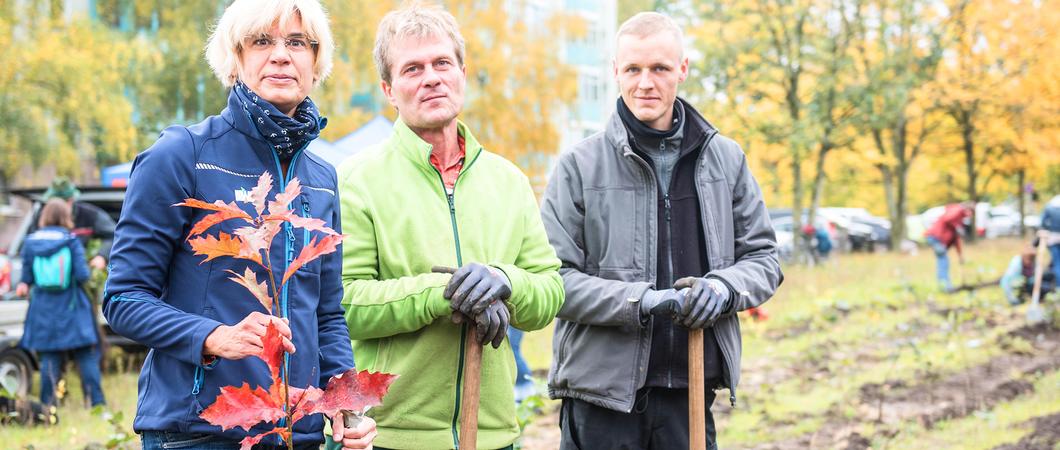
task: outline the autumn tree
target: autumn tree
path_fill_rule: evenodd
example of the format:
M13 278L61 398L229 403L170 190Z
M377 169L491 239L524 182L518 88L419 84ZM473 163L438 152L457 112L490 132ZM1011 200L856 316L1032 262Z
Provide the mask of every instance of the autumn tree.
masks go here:
M1057 85L1053 55L1057 50L1056 39L1051 37L1060 22L1055 6L1040 2L1006 2L986 0L966 0L952 6L951 51L943 60L938 79L941 102L949 118L953 134L959 138L958 152L962 163L966 198L977 201L986 193L992 192L993 181L1016 178L1017 184L1023 184L1028 170L1056 158L1055 134L1057 129Z
M731 134L744 133L743 144L782 150L783 160L773 159L767 166L787 165L794 230L800 230L809 187L808 220L813 221L827 179L826 168L827 159L835 150L850 145L853 133L850 123L854 115L852 92L851 30L842 18L850 8L845 2L824 0L750 0L730 3L721 2L698 6L697 22L686 27L695 38L695 51L703 57L693 63L693 79L701 80L699 86L693 84L690 89L697 102L718 117L735 114L740 120ZM807 181L805 174L808 165L813 176Z
M943 51L941 31L944 18L933 14L925 3L912 0L858 2L852 9L852 13L843 17L855 34L855 60L859 89L857 128L864 131L869 141L861 143L881 178L891 227L891 245L895 249L906 235L905 219L907 213L910 170L938 125L937 115L933 115L933 102L924 88L932 80Z
M0 45L5 49L0 55L0 119L6 124L0 132L0 189L6 192L10 177L23 165L53 163L60 174L79 176L83 160L100 163L131 158L137 148L138 136L133 120L134 108L123 94L125 69L144 49L138 41L127 42L105 28L87 22L86 18L65 17L61 8L48 1L2 1L0 7Z

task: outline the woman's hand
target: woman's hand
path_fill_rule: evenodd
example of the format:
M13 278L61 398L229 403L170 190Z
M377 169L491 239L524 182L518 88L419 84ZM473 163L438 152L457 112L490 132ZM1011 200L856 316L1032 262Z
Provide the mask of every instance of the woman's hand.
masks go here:
M295 353L295 347L291 341L292 335L286 319L282 319L259 312L254 312L232 327L224 325L218 327L206 337L203 347L203 356L215 356L227 359L236 360L251 356L260 354L263 348L262 341L269 323L274 324L282 337L284 349L289 353Z
M348 417L357 417L356 424L346 424L344 418L344 413L341 412L332 418L332 439L337 443L342 445L343 450L356 450L369 449L373 448L372 442L377 435L376 424L372 418L365 416L358 417L351 414Z

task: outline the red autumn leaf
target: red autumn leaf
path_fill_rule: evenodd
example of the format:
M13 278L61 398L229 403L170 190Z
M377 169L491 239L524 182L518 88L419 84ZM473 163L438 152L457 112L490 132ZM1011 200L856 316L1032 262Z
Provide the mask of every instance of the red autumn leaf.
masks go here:
M359 371L355 369L350 369L343 373L332 377L329 381L321 399L306 404L306 414L322 413L329 417L333 417L341 411L348 411L361 414L365 413L370 407L380 405L391 384L398 376L379 372Z
M279 379L280 367L283 363L283 339L274 323L270 322L267 326L265 335L262 338L262 350L257 356L265 362L268 366L273 379L273 387L277 384L282 384L282 382L278 383ZM282 405L282 401L277 403Z
M281 231L281 222L266 220L257 227L242 227L235 230L235 234L241 238L245 244L245 253L250 254L259 255L262 250L265 250L267 254L274 238Z
M253 436L246 436L240 443L241 445L240 450L251 450L253 446L257 444L265 437L274 434L278 435L286 442L290 437L290 436L286 428L275 428L273 430Z
M196 236L204 232L212 226L230 219L239 218L245 219L246 221L251 222L252 220L249 215L242 211L237 212L225 210L210 214L197 221L189 233L188 237Z
M274 422L285 416L285 412L280 404L275 403L268 392L259 386L252 390L245 381L240 387L224 386L214 403L201 412L199 417L211 424L222 427L222 431L236 427L241 427L247 431L256 424L263 422Z
M319 231L324 233L327 235L337 235L338 233L326 226L326 222L324 220L315 218L301 217L294 214L291 214L287 220L295 227L302 228L308 231Z
M250 191L249 198L250 202L254 205L256 213L260 216L264 210L268 193L272 190L273 179L270 173L266 171L259 178L257 186Z
M174 204L173 206L181 206L214 211L228 211L234 213L240 213L248 219L251 217L242 210L235 202L227 203L221 200L218 200L212 203L208 203L204 201L192 198L186 198L183 202Z
M335 235L331 236L326 236L318 240L315 238L307 245L303 247L298 257L292 261L284 275L281 284L286 283L289 278L301 267L306 264L321 256L334 252L342 241L345 235Z
M249 267L245 269L243 276L236 272L229 270L226 271L235 276L229 279L245 287L262 305L270 313L272 313L272 299L268 292L268 284L264 281L258 283L256 275Z
M235 237L221 231L217 238L208 235L203 237L189 239L188 242L194 251L196 255L203 255L207 257L200 264L222 256L228 256L241 259L247 259L255 262L261 265L261 259L260 254L250 254L243 250L244 244L241 238Z
M273 215L285 213L289 208L290 203L301 193L301 188L299 180L296 178L292 178L286 186L284 192L280 193L275 196L274 201L269 202L269 213Z
M289 387L287 402L288 408L292 410L292 423L296 423L307 413L304 405L316 402L323 396L324 391L318 388L311 386L304 389L293 387ZM283 383L277 379L270 390L270 394L277 404L284 404Z

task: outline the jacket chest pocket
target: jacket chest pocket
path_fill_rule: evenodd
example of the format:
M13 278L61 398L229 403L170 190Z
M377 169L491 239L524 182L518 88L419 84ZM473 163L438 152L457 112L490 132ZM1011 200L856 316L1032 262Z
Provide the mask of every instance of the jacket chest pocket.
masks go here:
M643 267L643 257L642 253L644 234L637 229L644 226L642 222L643 209L635 189L631 187L587 189L584 193L585 209L584 238L589 265L597 266L602 269L628 269Z

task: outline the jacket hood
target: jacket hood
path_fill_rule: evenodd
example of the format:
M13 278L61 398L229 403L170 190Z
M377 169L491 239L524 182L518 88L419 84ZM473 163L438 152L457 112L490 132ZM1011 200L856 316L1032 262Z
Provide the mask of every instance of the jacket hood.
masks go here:
M49 255L68 245L76 237L63 227L45 227L29 235L25 243L25 249L37 255Z

